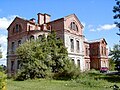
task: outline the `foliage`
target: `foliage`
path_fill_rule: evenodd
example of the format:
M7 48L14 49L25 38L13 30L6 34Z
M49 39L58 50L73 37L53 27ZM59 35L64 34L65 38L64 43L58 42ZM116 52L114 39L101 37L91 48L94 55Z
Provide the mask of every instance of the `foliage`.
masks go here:
M3 72L3 68L4 67L0 66L0 72Z
M115 68L115 61L110 58L109 61L109 70L112 70L112 72Z
M113 50L110 50L110 51L109 55L113 57L110 58L113 58L111 59L115 61L115 62L119 61L120 57L120 45L117 44L113 46Z
M73 79L68 81L64 80L56 80L40 79L29 80L23 81L18 81L8 80L8 90L113 90L113 89L109 87L112 86L115 84L120 87L120 76L115 76L117 77L110 75L109 77L108 75L99 73L99 71L92 70L92 71L81 73L79 77L78 78L73 80ZM119 81L117 82L114 81Z
M66 48L65 48L63 43L62 40L56 37L56 33L53 31L49 34L47 38L46 38L44 34L41 39L28 41L21 45L17 50L18 57L20 60L20 66L21 66L18 73L17 79L20 80L25 80L31 78L29 79L40 78L52 77L53 74L53 77L56 77L56 74L58 79L58 76L61 77L61 75L67 77L67 78L71 78L76 75L76 76L78 75L76 71L77 70L79 71L75 66L71 64L69 59L68 58L68 53Z
M120 15L120 0L115 0L116 2L116 4L113 8L113 12L116 14L112 17L117 20L119 20L115 22L116 25L119 29L120 32L120 21L119 23ZM120 35L120 33L117 33L117 35Z
M55 73L53 78L55 79L62 80L66 80L77 79L75 78L79 77L80 73L80 69L75 66L76 65L71 62L70 61L69 59L65 61L65 67L63 68L64 69L59 72Z
M2 72L0 72L0 90L6 90L6 75Z
M17 50L17 52L19 56L18 58L20 59L20 66L21 66L19 71L17 79L22 80L26 79L31 78L31 79L39 77L39 78L43 78L47 76L47 73L49 70L46 64L44 63L47 63L47 59L46 61L45 58L46 60L45 55L46 52L43 53L43 49L41 48L41 44L39 42L33 41L29 42L29 41L20 46Z

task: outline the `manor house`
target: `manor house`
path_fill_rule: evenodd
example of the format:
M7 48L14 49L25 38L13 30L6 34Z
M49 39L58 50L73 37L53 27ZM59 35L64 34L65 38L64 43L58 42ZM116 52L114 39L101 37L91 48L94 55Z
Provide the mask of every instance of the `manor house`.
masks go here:
M7 29L8 31L8 39L7 60L7 64L8 76L12 76L12 75L16 74L17 71L19 67L19 60L17 57L16 52L15 54L16 49L19 45L32 38L32 39L41 38L41 36L44 34L47 38L47 35L52 31L50 30L55 30L57 37L62 39L64 43L64 45L67 49L68 50L68 54L74 64L76 64L76 66L80 68L81 71L89 70L93 68L94 69L99 69L102 67L109 67L108 60L108 49L106 48L107 44L106 40L103 38L90 41L86 41L85 38L85 36L83 34L83 29L84 27L79 20L75 14L72 14L52 21L50 21L50 18L51 16L45 13L46 14L37 13L38 17L36 21L34 18L33 18L29 20L24 19L20 17L16 17Z

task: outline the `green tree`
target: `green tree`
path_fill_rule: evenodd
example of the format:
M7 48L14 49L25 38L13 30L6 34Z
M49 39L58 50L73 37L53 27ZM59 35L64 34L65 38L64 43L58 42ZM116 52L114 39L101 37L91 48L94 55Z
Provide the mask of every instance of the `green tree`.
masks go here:
M116 14L112 17L116 20L115 23L116 25L119 29L120 32L120 21L119 23L120 15L120 0L115 0L116 2L116 4L113 8L113 12ZM117 33L117 35L120 35L120 33Z
M115 61L110 58L109 59L109 69L113 71L115 68Z
M117 44L113 46L113 50L110 50L110 51L109 55L113 57L111 57L112 59L113 60L116 62L120 59L120 45Z
M59 38L57 38L56 33L57 32L52 31L50 35L49 34L47 39L49 40L47 40L49 45L51 53L51 58L52 64L51 62L52 71L54 74L53 78L56 79L69 79L78 77L80 73L80 70L73 64L68 56L67 48L65 48L63 41Z
M2 58L1 46L0 44L0 58Z
M49 45L51 53L51 58L52 64L51 62L52 71L55 72L60 72L63 68L65 66L64 62L66 61L66 58L68 58L68 53L66 48L65 48L63 43L61 39L59 38L57 38L56 34L53 30L50 35L49 33L47 40L48 42L48 43L50 46Z
M20 60L20 67L21 65L20 69L17 79L23 80L25 79L32 78L30 79L37 78L42 78L46 77L48 72L49 72L49 69L45 63L46 63L46 59L45 56L46 58L45 54L46 52L43 53L43 49L41 47L45 46L46 45L41 46L42 44L36 41L32 40L30 43L29 41L23 44L17 49L17 53L19 57L18 57Z
M79 71L70 61L69 57L68 59L68 54L67 50L64 46L63 41L61 39L57 38L56 33L54 31L50 31L52 32L47 36L47 39L44 34L41 39L28 41L23 44L19 47L18 47L17 51L18 57L20 60L20 66L19 72L17 78L18 80L22 80L30 78L32 79L35 78L40 78L51 77L51 75L53 75L52 77L56 79L63 77L72 78L75 76L77 76Z

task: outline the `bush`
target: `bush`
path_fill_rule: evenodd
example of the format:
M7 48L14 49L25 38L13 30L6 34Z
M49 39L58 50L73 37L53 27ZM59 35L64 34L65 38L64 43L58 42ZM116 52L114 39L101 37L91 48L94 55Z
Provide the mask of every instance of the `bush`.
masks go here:
M66 59L64 68L57 73L54 74L53 79L67 80L75 79L79 77L80 73L80 69L75 66L72 62L69 61L71 60L67 60Z
M6 90L6 75L2 72L0 72L0 90Z

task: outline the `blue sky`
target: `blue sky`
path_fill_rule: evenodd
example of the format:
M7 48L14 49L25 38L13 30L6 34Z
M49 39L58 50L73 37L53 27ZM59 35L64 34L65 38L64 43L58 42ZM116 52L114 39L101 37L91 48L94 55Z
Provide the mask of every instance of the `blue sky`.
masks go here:
M118 30L113 23L114 23L113 17L114 13L112 11L113 7L115 4L115 0L1 0L0 3L0 44L2 45L3 57L0 61L0 65L1 63L5 64L7 45L7 31L6 29L15 17L15 16L19 16L24 18L27 19L33 18L33 17L37 19L37 13L47 13L51 15L51 20L52 20L66 16L73 13L77 16L84 26L84 34L88 41L89 40L97 39L101 38L105 38L108 44L108 48L112 48L114 44L118 44L120 39L120 37L115 34L119 31Z

